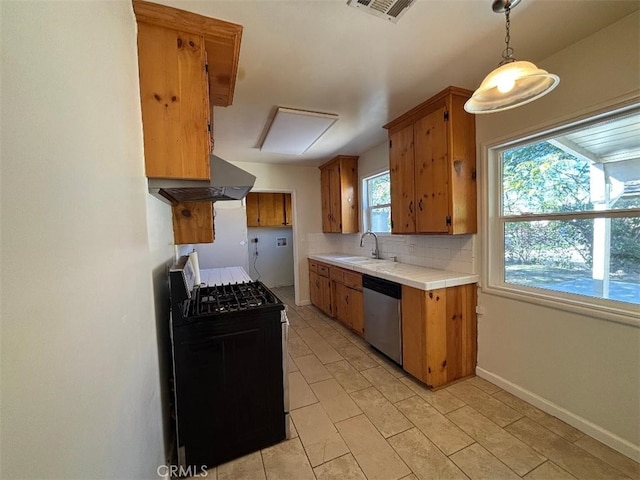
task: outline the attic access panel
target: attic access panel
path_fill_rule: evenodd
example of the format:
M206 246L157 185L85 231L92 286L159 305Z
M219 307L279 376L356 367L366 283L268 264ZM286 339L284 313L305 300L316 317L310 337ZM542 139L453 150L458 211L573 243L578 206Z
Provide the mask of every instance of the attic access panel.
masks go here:
M370 14L387 20L393 23L397 23L399 19L403 16L406 11L416 0L348 0L347 3L350 7L356 8Z

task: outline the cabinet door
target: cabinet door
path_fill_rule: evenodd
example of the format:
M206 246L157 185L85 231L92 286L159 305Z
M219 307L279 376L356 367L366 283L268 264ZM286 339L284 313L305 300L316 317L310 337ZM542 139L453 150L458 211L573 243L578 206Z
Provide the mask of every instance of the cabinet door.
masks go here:
M357 167L358 161L357 157L345 157L340 160L339 180L340 184L339 196L340 194L339 219L340 233L357 233L359 230L359 224L358 220L359 216L358 185L358 180Z
M341 323L348 326L348 308L346 299L347 297L347 289L343 283L333 282L334 292L334 314L336 319Z
M449 194L447 132L445 120L445 106L418 120L414 125L416 198L417 203L416 216L416 233L446 233L450 229L447 220L449 213Z
M259 193L260 219L260 226L265 227L281 227L285 225L285 207L282 193Z
M146 177L165 178L209 179L209 122L211 114L208 99L208 85L206 69L205 37L139 22L138 27L138 52L146 173Z
M321 304L320 308L329 316L333 316L333 311L331 289L331 283L329 277L319 277L320 289L320 297L321 295L320 304Z
M321 308L320 282L320 277L315 272L311 271L309 273L310 299L311 303L316 307Z
M213 203L207 202L184 202L176 205L172 206L172 214L174 237L174 243L179 244L214 243L214 226Z
M361 336L363 336L364 332L363 293L357 290L347 288L348 293L349 305L350 326L355 332Z
M392 233L415 233L415 214L414 157L413 124L390 135L390 150L389 154L390 172L391 212Z
M330 168L328 167L321 170L321 196L322 218L322 229L323 233L331 233L331 216L330 183Z
M331 215L331 223L330 232L335 233L340 233L342 230L342 216L341 199L342 195L341 186L341 167L338 162L330 167L329 188L330 205Z
M246 205L247 227L260 227L259 201L259 194L254 192L249 192L246 197Z
M291 194L287 193L284 193L283 196L284 196L285 212L285 225L289 226L293 225L292 203L292 199Z

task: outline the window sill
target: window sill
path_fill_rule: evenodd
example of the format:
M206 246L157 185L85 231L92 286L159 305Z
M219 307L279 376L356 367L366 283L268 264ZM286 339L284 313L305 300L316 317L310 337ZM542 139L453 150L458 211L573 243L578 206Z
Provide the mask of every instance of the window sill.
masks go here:
M481 286L481 292L488 295L494 295L578 314L598 319L640 328L640 307L632 304L576 295L566 294L528 287L520 287L505 284L497 285Z

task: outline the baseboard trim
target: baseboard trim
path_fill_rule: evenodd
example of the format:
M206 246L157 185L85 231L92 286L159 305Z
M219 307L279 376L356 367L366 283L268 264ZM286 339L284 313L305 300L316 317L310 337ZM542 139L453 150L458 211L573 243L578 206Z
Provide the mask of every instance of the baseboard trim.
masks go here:
M558 418L635 461L640 463L640 447L593 423L561 407L546 399L507 380L502 377L480 367L476 367L476 375L489 381L500 387L504 390L524 400L546 412Z

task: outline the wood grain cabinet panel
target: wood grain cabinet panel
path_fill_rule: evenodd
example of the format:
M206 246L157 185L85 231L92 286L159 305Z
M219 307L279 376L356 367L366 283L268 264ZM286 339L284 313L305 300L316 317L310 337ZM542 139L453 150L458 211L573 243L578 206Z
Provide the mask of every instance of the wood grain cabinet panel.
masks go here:
M172 206L174 241L177 244L212 243L214 240L213 204L209 202L185 202Z
M311 303L328 315L333 317L332 292L332 287L330 277L329 279L330 271L329 266L319 262L308 260L309 266L310 297Z
M438 387L475 373L477 354L477 323L475 310L476 302L476 284L472 284L426 291L404 286L402 287L403 359L403 369L431 387Z
M321 171L321 191L322 223L323 233L357 233L359 229L358 173L357 168L358 157L340 155L319 167Z
M383 127L388 130L390 168L392 233L427 233L468 234L477 232L476 205L476 172L475 117L464 111L463 105L473 92L454 87L449 87Z
M210 111L208 97L207 67L203 36L142 23L138 27L139 70L146 172L147 177L164 178L209 179L209 127Z
M291 194L286 193L250 192L246 198L247 227L283 227L292 225L291 200Z

